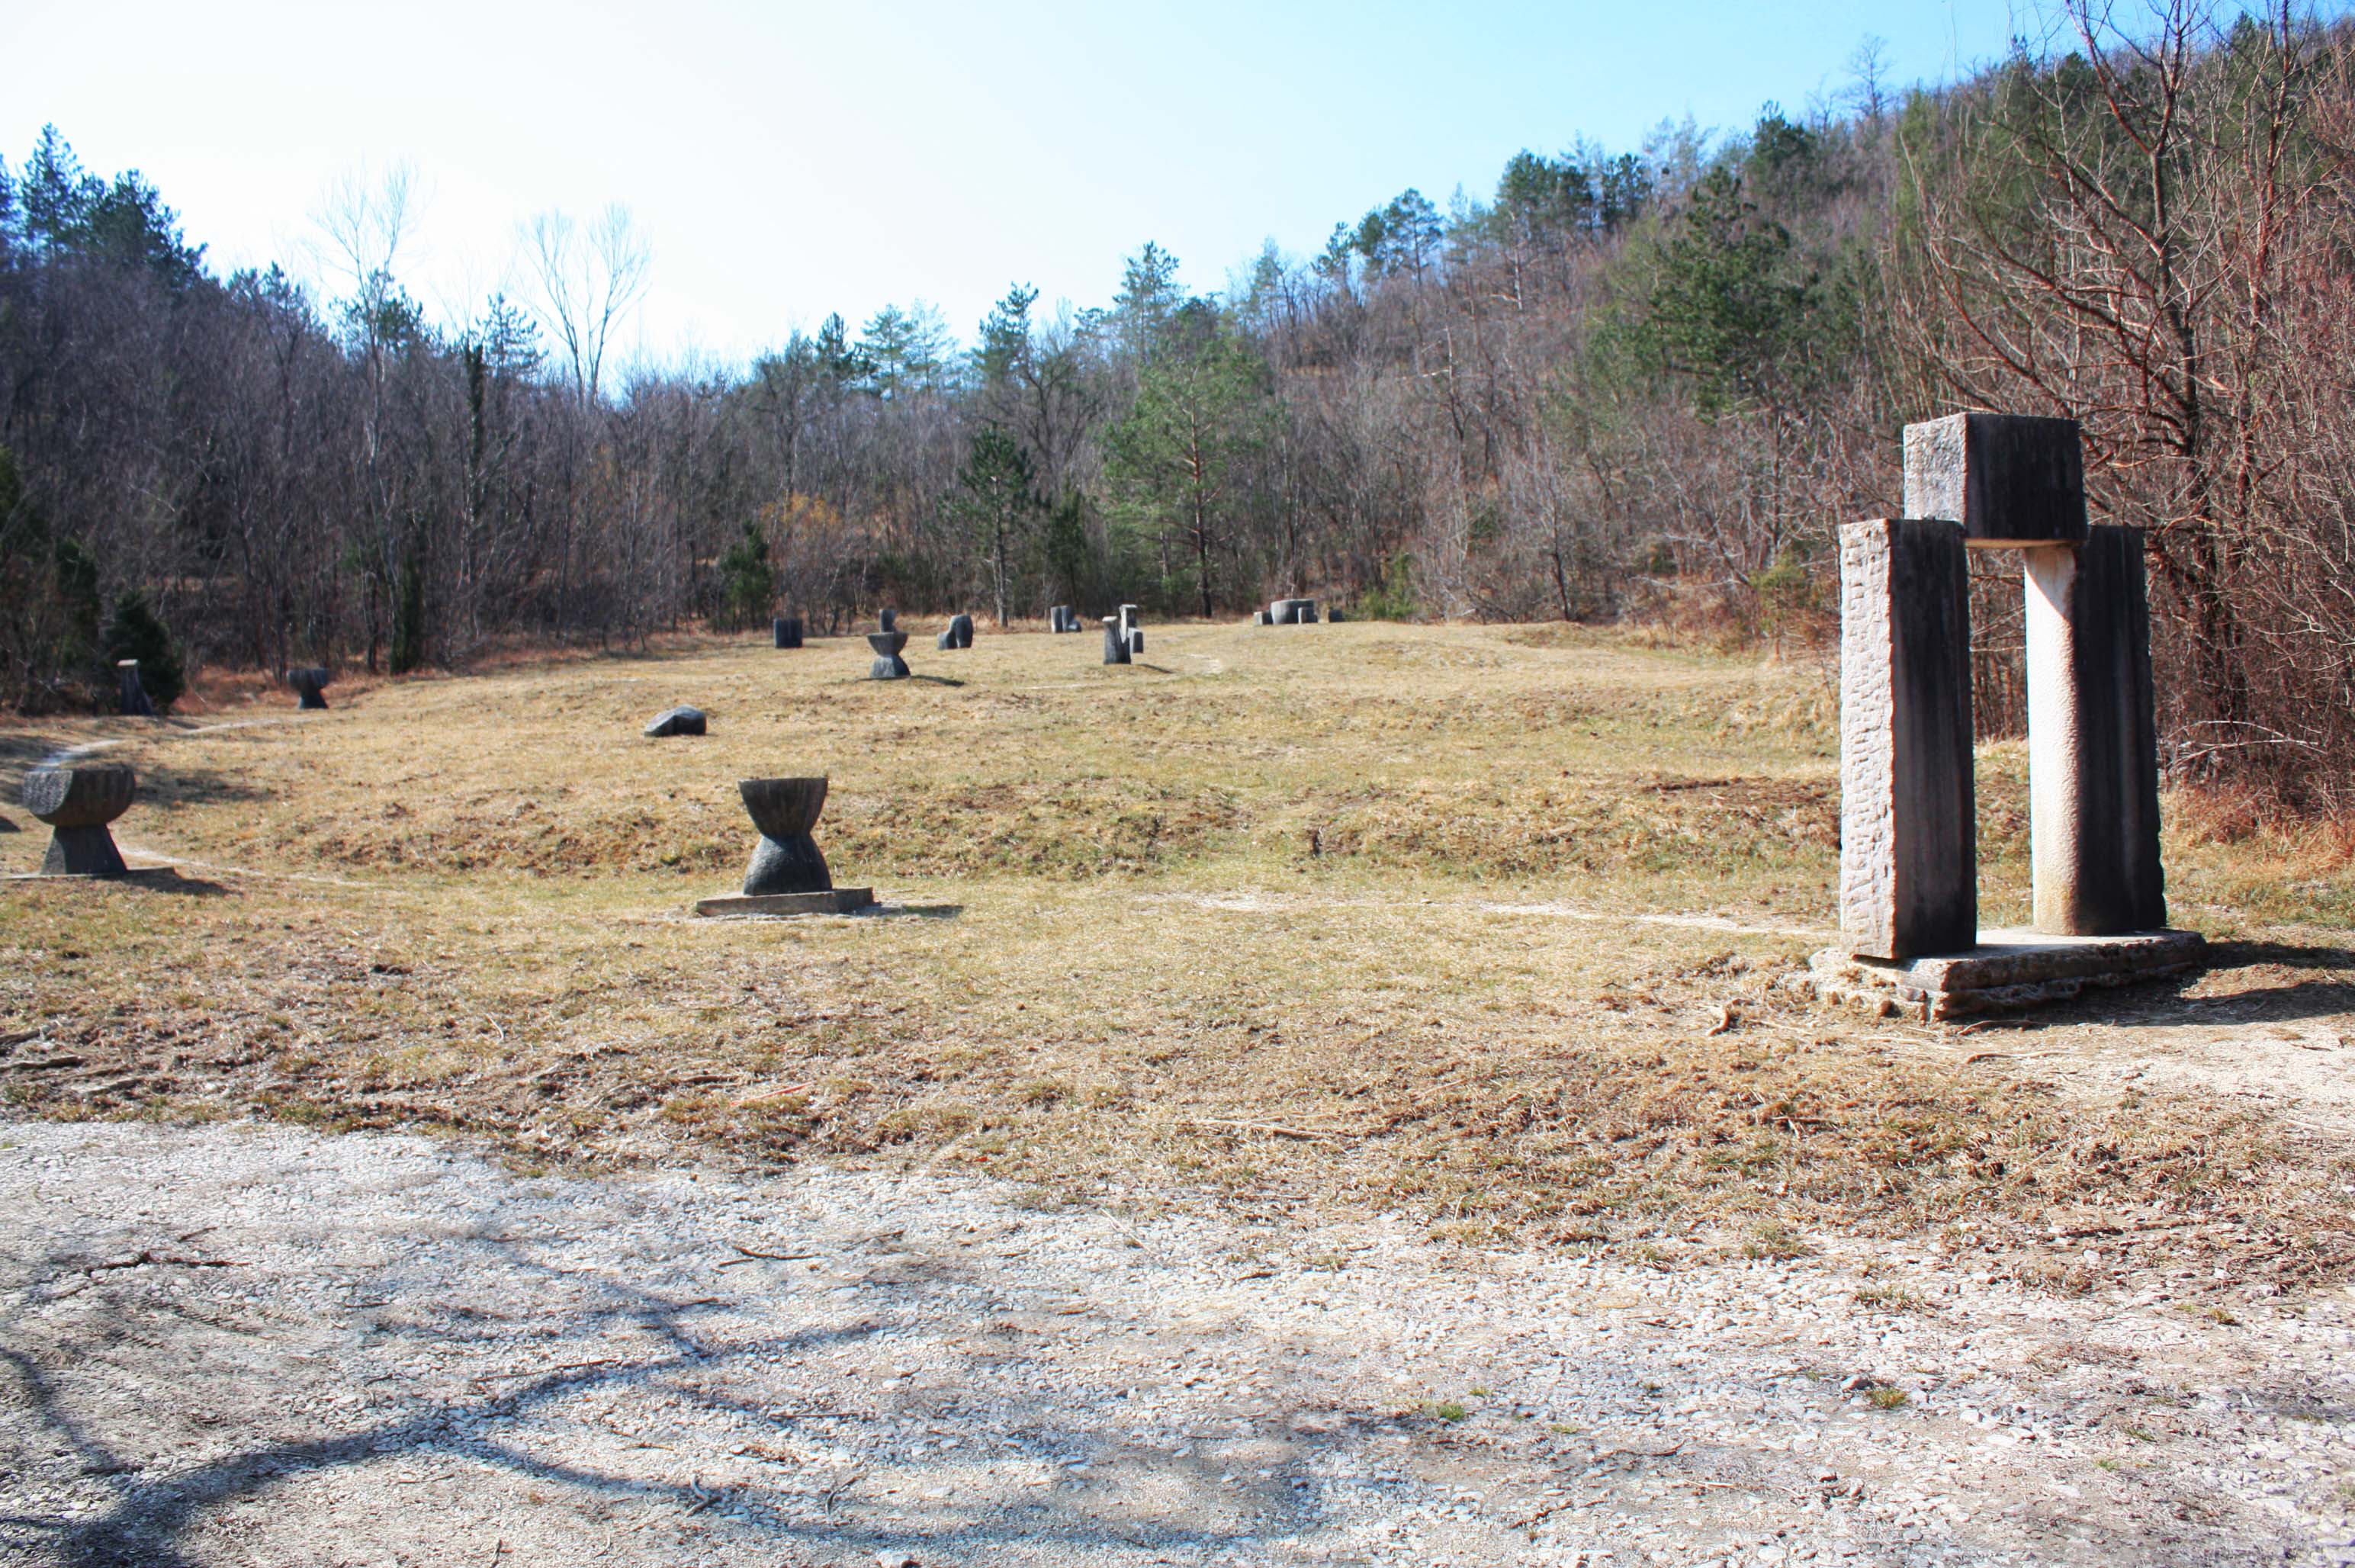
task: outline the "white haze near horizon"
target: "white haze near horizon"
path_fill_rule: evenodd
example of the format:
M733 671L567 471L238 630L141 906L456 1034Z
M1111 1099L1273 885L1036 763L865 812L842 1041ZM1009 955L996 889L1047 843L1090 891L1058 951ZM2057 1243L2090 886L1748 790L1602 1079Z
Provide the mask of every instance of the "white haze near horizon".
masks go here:
M929 0L865 6L733 4L523 5L428 0L399 7L19 1L0 14L12 90L0 107L0 154L13 171L50 122L96 174L136 167L155 184L218 271L276 261L332 297L313 219L336 182L413 170L416 221L395 270L441 323L470 318L493 289L529 294L517 231L529 215L554 208L587 220L611 202L627 207L654 251L649 288L618 338L625 356L684 368L729 367L839 310L855 327L885 304L935 303L962 339L1012 283L1035 284L1046 302L1107 303L1125 256L1151 239L1180 257L1188 286L1216 290L1271 240L1290 256L1315 252L1333 228L1413 185L1444 209L1455 190L1483 200L1516 150L1559 151L1581 136L1626 151L1668 119L1721 133L1745 128L1770 100L1796 115L1842 92L1859 41L1880 36L1891 84L1952 80L2050 21L2015 0L1807 0L1803 4L1324 3L1261 7L1229 0L1096 5L1014 0L987 8Z

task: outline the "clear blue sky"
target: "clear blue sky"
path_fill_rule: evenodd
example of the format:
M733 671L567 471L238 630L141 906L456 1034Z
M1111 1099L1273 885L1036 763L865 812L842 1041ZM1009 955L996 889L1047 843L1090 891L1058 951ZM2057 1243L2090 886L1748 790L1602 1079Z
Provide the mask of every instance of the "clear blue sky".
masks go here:
M403 279L439 315L467 313L491 287L519 284L518 220L550 207L587 217L612 201L629 207L654 246L650 290L625 337L658 357L738 358L838 309L855 324L886 303L935 301L963 337L1011 281L1083 305L1109 299L1124 254L1152 238L1179 255L1188 284L1211 290L1271 238L1289 253L1313 252L1333 226L1413 185L1444 207L1455 188L1483 198L1516 149L1558 150L1580 135L1628 148L1666 118L1725 131L1747 125L1768 100L1795 112L1846 85L1848 59L1868 33L1883 37L1892 81L1941 80L2002 53L2014 31L2041 34L2046 14L2026 0L1810 0L1799 5L1689 2L1252 4L1143 0L642 5L431 0L394 6L16 0L0 9L0 48L12 84L0 108L0 155L18 166L44 122L55 122L94 171L142 168L221 266L282 259L301 272L310 215L336 177L405 159L426 197Z

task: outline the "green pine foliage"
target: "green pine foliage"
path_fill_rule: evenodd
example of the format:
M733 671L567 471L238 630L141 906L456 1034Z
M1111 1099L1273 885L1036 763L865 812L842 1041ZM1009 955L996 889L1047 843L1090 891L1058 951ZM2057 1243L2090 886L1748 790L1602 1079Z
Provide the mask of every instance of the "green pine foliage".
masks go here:
M143 592L130 589L118 596L106 629L104 656L110 666L128 658L138 660L142 684L158 713L167 713L186 691L186 678L181 651L171 633Z

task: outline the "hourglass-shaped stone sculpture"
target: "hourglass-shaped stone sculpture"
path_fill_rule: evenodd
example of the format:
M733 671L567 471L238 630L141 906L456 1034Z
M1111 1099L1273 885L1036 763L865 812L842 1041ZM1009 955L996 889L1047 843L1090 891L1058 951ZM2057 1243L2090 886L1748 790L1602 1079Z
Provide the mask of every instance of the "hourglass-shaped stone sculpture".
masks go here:
M880 631L866 635L875 656L870 667L870 678L879 680L906 678L911 674L900 654L909 640L908 634L896 630L896 612L886 609L879 613Z
M323 696L323 688L331 679L331 671L324 667L297 667L289 668L286 673L287 685L298 695L298 709L304 710L324 710L329 708Z
M104 765L35 768L25 776L20 795L26 809L56 830L42 866L42 874L53 876L123 877L129 871L107 826L128 809L136 794L136 775L128 765Z
M805 913L841 912L875 903L872 888L835 889L829 869L812 836L827 794L828 778L817 776L741 780L739 795L761 836L747 870L741 894L702 899L695 906L698 915L775 916Z

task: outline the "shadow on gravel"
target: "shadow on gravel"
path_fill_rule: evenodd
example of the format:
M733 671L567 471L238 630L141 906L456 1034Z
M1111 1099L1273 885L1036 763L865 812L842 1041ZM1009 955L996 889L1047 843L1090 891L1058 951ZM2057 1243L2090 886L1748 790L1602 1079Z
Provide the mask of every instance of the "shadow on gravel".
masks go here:
M829 1555L919 1554L985 1562L1019 1544L1054 1543L1078 1552L1153 1546L1212 1552L1316 1526L1324 1510L1292 1484L1308 1453L1295 1435L1283 1458L1250 1476L1221 1475L1213 1460L1095 1445L1058 1433L1052 1407L996 1435L1011 1460L1050 1466L1062 1478L1073 1458L1120 1471L1058 1480L1033 1501L1005 1501L980 1519L943 1503L930 1520L857 1520L846 1505L885 1506L858 1493L868 1460L825 1496L824 1518L807 1518L806 1489L789 1507L783 1485L718 1488L624 1471L549 1452L570 1413L555 1407L580 1395L643 1391L648 1411L673 1402L792 1432L800 1422L886 1425L963 1401L957 1387L899 1394L879 1386L872 1411L793 1410L731 1392L729 1372L877 1339L875 1355L887 1357L890 1311L861 1312L847 1326L710 1342L698 1320L753 1307L763 1292L682 1299L602 1276L594 1299L568 1313L527 1312L526 1332L496 1328L506 1314L430 1297L364 1304L422 1309L413 1320L375 1315L369 1328L421 1345L506 1343L508 1363L528 1362L531 1339L643 1350L470 1379L481 1397L416 1400L405 1413L338 1435L259 1443L208 1463L177 1468L167 1446L150 1463L128 1456L75 1407L68 1387L88 1381L92 1412L120 1409L124 1390L110 1361L118 1346L157 1343L156 1315L184 1316L172 1299L96 1297L93 1315L38 1349L20 1312L91 1290L76 1277L125 1286L157 1278L144 1259L95 1266L87 1253L27 1261L35 1278L0 1328L0 1351L40 1433L116 1494L109 1507L0 1516L0 1531L67 1568L192 1568L213 1555L190 1539L227 1510L291 1479L420 1454L464 1460L593 1497L668 1504L684 1519L724 1506L704 1547L750 1554L823 1546ZM470 1238L497 1256L477 1276L488 1282L500 1265L578 1291L587 1275L538 1262L519 1249L533 1238L483 1233ZM1178 1487L1233 1526L1176 1520L1137 1500L1140 1482ZM959 1270L931 1261L890 1276L870 1276L879 1291L951 1290L964 1283ZM186 1411L200 1410L221 1378L248 1375L240 1369L206 1369L197 1350L183 1371ZM1396 1421L1370 1414L1341 1422L1350 1438ZM291 1410L340 1384L280 1396ZM39 1451L37 1439L16 1445L22 1460ZM156 1269L201 1260L154 1258Z

